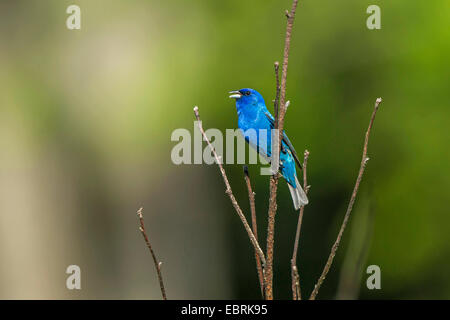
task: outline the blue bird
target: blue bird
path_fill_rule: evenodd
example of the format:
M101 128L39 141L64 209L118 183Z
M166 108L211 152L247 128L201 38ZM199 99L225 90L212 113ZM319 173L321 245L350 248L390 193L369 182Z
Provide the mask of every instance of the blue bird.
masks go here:
M236 99L236 106L238 117L238 125L246 141L260 154L265 158L269 160L271 156L271 131L274 127L274 117L270 114L260 93L252 89L247 88L230 92L230 98ZM298 180L296 172L296 163L301 169L301 165L295 150L284 131L283 130L282 145L280 156L280 172L287 182L293 201L294 206L297 211L303 205L308 204L308 199ZM246 130L250 130L256 134L246 134ZM259 131L264 128L267 131Z

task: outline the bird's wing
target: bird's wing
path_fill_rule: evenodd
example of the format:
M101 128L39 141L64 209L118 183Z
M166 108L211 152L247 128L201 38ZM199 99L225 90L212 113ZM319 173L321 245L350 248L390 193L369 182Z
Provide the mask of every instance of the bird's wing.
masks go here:
M292 144L286 134L284 130L283 129L283 134L282 141L287 145L295 160L295 161L301 170L302 169L302 165L299 160L298 156ZM265 114L270 123L272 130L275 126L275 120L273 117L269 112L265 112Z

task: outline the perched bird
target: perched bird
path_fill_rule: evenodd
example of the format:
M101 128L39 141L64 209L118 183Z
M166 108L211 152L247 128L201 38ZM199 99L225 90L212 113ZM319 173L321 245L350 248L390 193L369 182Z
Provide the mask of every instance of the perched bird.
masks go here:
M236 106L238 117L238 126L243 134L246 141L264 157L270 159L272 146L271 139L271 129L273 129L275 120L266 107L263 97L255 90L247 88L230 92L230 98L236 99ZM280 171L282 175L286 180L293 200L294 207L297 211L303 205L308 204L308 199L298 180L296 172L296 163L301 169L301 165L295 150L284 131L283 130L282 145L280 155ZM245 132L252 128L256 134L245 135ZM261 132L260 129L267 129Z

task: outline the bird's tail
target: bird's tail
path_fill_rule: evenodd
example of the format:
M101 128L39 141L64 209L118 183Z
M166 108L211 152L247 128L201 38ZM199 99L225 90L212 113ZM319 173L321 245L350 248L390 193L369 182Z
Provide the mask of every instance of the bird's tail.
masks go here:
M301 206L306 205L309 203L308 199L305 192L304 191L301 186L300 182L299 182L297 177L295 177L296 187L297 188L295 188L288 183L288 186L292 197L295 210L299 210Z

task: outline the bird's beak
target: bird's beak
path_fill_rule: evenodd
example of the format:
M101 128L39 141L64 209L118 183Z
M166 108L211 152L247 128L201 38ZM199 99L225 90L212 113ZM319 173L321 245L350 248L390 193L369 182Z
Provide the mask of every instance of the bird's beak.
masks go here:
M229 94L230 94L229 98L236 99L238 99L242 97L242 94L238 91L230 91Z

